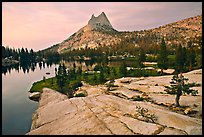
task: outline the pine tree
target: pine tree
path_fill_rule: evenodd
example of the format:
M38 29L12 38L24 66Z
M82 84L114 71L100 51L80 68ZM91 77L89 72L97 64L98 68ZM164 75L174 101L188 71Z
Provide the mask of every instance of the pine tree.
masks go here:
M188 52L187 61L186 59L188 66L189 64L189 70L193 70L192 69L195 65L196 59L195 61L196 55L195 48L193 46L191 41L189 42L188 43Z
M169 94L176 94L176 100L175 98L176 106L180 106L179 101L181 95L186 93L189 94L193 95L193 96L199 93L197 92L199 91L192 89L189 88L191 87L195 84L189 83L187 83L188 79L183 76L181 72L180 75L176 74L173 77L170 82L171 85L169 86L165 86L165 91Z
M60 63L58 70L56 74L57 74L57 84L60 91L60 92L64 93L64 89L66 82L67 73L66 72L66 68L64 64L62 66ZM55 70L57 70L56 68Z
M58 69L58 70L56 74L57 80L57 84L60 92L62 92L62 87L63 85L62 80L61 67L62 67L60 63Z
M105 82L106 78L105 80L104 69L101 68L100 71L99 79L100 83L101 83Z
M185 49L182 48L181 44L180 44L176 51L176 71L179 73L183 71L184 69L185 64L186 60L186 55L188 54L185 53Z
M97 82L97 77L96 73L94 73L93 78L94 83L96 84Z
M115 68L113 66L112 71L112 76L114 80L117 76L117 73Z
M127 67L125 62L123 62L121 66L119 68L119 72L120 76L124 77L127 76L127 68L125 67Z
M79 66L77 72L77 78L80 82L81 81L82 75L82 68L83 67Z
M143 62L147 61L146 60L146 54L143 48L140 48L139 54L138 61L140 67L144 67Z
M65 64L63 62L62 68L63 78L64 76L66 80L67 74Z
M167 69L168 67L168 57L167 59L168 55L166 47L166 44L164 40L164 37L162 40L160 49L158 57L158 66L161 70L161 76L163 73L163 69Z
M4 46L2 46L2 47L2 59L6 58L6 52L5 54L6 50Z
M186 47L183 47L182 53L183 55L183 59L184 65L183 63L184 66L184 70L187 66L187 51Z

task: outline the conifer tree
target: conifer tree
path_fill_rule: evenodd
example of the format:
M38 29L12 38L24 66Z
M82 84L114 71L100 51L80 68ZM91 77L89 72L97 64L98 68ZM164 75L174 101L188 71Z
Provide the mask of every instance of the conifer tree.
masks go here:
M188 43L188 54L187 63L189 66L189 70L193 70L192 69L195 65L196 59L195 61L196 56L195 47L194 49L191 41L189 42Z
M93 78L94 83L96 84L97 82L97 77L96 73L94 73Z
M146 54L143 48L140 48L138 62L140 67L144 67L143 62L147 61L146 60Z
M185 51L182 47L181 44L180 44L176 51L176 71L179 73L183 71L184 70L186 55Z
M166 47L166 42L165 44L164 37L162 40L160 49L158 57L158 66L161 70L161 76L163 73L163 69L167 69L168 67L168 58L167 57L168 55Z
M170 82L171 85L169 86L165 86L165 91L169 94L176 94L176 100L175 98L176 106L180 106L179 102L180 98L181 95L186 93L189 94L193 95L194 96L199 93L197 92L199 91L192 89L189 88L195 85L191 83L187 83L188 79L183 76L181 72L179 75L177 74L174 75Z
M100 83L106 82L105 81L106 79L105 78L104 71L101 67L100 72L99 79Z
M120 65L119 70L120 76L124 77L127 76L127 68L125 67L127 67L125 62L123 62L121 66Z
M66 82L67 73L66 72L66 68L64 64L62 66L60 63L58 70L56 74L57 76L57 84L60 91L60 92L64 93L64 89Z

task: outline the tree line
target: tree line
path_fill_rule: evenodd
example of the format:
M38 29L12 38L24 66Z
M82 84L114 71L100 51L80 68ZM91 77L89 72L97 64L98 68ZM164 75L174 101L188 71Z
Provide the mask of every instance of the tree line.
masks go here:
M166 47L166 44L163 38L162 40L159 52L157 59L159 69L160 67L161 69L161 73L163 73L163 69L166 69L170 67L175 68L175 69L177 73L189 71L196 67L201 68L202 66L202 46L200 48L200 49L193 45L192 41L189 41L186 47L181 45L181 44L177 47L174 54L175 56L175 61L173 65L171 64L173 66L170 66L168 57L169 53ZM201 45L202 45L202 43L200 43Z
M28 62L34 62L36 58L36 54L33 50L33 49L28 50L27 48L23 48L19 49L21 48L16 49L2 46L2 59L8 58L11 59L17 60L23 63Z

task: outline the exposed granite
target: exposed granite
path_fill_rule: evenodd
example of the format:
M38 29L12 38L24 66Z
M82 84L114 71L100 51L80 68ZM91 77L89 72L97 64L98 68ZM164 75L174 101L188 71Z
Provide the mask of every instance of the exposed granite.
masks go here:
M160 104L168 104L174 103L174 96L163 93L163 88L158 88L158 86L165 86L169 81L171 76L163 76L161 77L149 77L140 79L136 78L128 78L132 82L128 83L121 83L119 78L114 84L119 85L116 90L111 91L107 91L107 87L103 85L93 86L86 84L80 88L80 91L85 91L89 95L85 97L77 97L69 99L64 95L56 91L46 88L43 89L39 103L39 107L33 116L32 126L31 131L26 134L31 135L37 135L42 134L49 135L53 135L57 134L62 135L64 134L69 135L71 134L76 135L96 135L100 134L107 135L111 134L122 135L134 134L153 135L186 135L184 134L193 135L195 134L202 135L202 119L196 116L192 117L183 113L179 113L165 106L161 106ZM181 96L181 105L183 104L188 105L193 108L193 104L197 104L196 108L202 116L202 95L199 88L199 96ZM136 106L147 109L149 114L153 114L157 119L153 122L147 122L136 116L137 112ZM191 79L195 80L201 84L202 84L201 75L202 77L202 70L197 70L183 75ZM137 85L140 86L141 83L153 86L156 82L159 85L150 92L144 86L144 91L139 87L141 92L137 90ZM149 100L141 101L132 101L131 97L135 95L144 95L150 97ZM134 90L130 89L135 85ZM126 78L122 78L123 81ZM151 100L155 100L152 103Z

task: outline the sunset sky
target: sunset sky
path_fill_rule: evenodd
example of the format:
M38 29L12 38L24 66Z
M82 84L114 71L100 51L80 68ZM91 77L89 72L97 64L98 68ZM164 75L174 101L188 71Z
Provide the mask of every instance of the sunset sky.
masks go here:
M30 49L31 48L35 50L35 51L44 49L60 42L67 38L74 33L87 24L93 13L96 17L97 16L104 11L112 25L116 30L123 31L130 31L154 28L183 19L191 17L202 14L202 2L134 2L68 2L4 2L2 4L2 45L16 48L20 48L22 47Z

